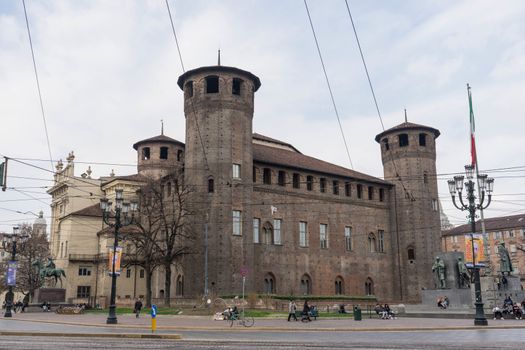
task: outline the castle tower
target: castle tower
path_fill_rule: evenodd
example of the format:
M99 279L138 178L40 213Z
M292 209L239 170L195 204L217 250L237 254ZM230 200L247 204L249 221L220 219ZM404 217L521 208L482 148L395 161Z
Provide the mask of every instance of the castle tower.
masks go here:
M419 301L421 288L434 288L433 275L431 269L434 257L440 250L440 214L436 173L436 147L435 140L440 134L439 130L426 126L411 123L405 122L377 135L375 139L380 145L385 179L395 184L394 192L391 201L392 212L391 219L394 236L394 252L398 255L396 259L393 273L399 280L397 293L401 299L408 301Z
M240 292L242 287L241 266L253 271L253 245L248 243L253 242L251 205L252 193L253 156L252 147L252 122L254 106L254 94L260 86L260 79L249 72L237 68L218 65L198 68L184 73L178 80L178 85L184 92L184 108L186 120L185 183L194 188L195 218L194 227L198 233L196 248L200 249L198 254L193 254L185 260L185 295L203 295L205 287L205 247L207 246L208 291L212 293ZM246 291L252 290L251 280L247 279ZM208 234L205 240L205 224Z
M140 141L134 144L133 147L137 152L138 162L137 160L139 174L154 179L158 179L166 175L172 171L177 167L181 167L184 163L184 144L181 142L164 135L162 134L151 138Z
M41 210L37 219L36 218L33 224L33 232L36 233L44 235L47 233L47 223L45 219L43 217L43 211Z

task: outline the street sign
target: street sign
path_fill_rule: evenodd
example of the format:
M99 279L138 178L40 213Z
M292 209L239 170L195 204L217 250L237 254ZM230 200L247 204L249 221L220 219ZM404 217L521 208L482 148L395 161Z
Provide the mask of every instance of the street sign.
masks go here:
M247 266L242 266L240 269L240 273L242 277L246 277L248 274L249 270Z
M154 303L151 307L151 330L153 334L155 332L157 327L156 323L157 307Z
M157 312L157 307L154 303L151 307L151 316L152 318L156 318Z

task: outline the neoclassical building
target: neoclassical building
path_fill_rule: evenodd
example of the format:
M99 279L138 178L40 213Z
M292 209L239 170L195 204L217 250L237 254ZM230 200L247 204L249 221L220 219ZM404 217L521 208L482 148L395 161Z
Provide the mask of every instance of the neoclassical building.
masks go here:
M192 188L190 205L194 214L191 224L195 233L195 252L183 259L174 272L172 297L198 297L204 294L228 295L241 293L244 275L246 294L251 292L284 295L374 295L383 300L419 301L421 289L432 285L430 273L433 257L440 249L440 215L436 176L436 139L440 133L432 127L406 122L375 135L384 167L384 178L378 178L306 155L289 143L255 133L252 127L255 95L261 84L259 78L251 73L234 67L212 66L194 69L181 75L177 83L183 91L186 132L185 143L160 135L134 144L138 161L137 174L121 177L90 179L89 173L76 178L70 164L57 170L55 186L48 191L53 197L53 214L51 240L53 251L61 266L71 266L71 274L95 260L84 260L83 254L106 254L107 239L100 235L102 223L98 202L101 195L111 196L116 188L123 188L131 196L146 177L160 178L176 169L183 169L185 185ZM107 272L97 272L68 281L68 297L84 296L82 286L90 286L88 297L109 295ZM143 294L144 283L121 275L118 284L120 300ZM160 271L153 298L160 298L163 291ZM86 193L73 197L82 188ZM65 182L60 178L68 172Z

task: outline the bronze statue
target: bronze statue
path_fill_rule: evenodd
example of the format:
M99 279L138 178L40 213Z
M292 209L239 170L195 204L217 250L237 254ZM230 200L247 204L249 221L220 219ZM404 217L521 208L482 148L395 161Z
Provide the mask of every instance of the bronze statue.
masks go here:
M503 276L504 276L506 271L509 276L513 270L513 268L510 256L508 251L505 247L505 243L502 241L498 246L498 254L500 258L500 270Z
M434 272L436 281L436 288L442 289L446 288L445 266L444 262L440 257L436 257L435 261L432 267L432 272Z
M458 274L458 280L459 288L462 288L469 287L471 279L471 277L461 257L459 257L457 262Z
M41 261L36 261L31 265L37 267L38 272L42 286L44 283L46 278L50 277L54 277L54 285L55 287L59 279L61 288L62 286L62 276L66 277L65 273L63 269L57 269L55 264L51 258L47 258L47 262L44 267Z

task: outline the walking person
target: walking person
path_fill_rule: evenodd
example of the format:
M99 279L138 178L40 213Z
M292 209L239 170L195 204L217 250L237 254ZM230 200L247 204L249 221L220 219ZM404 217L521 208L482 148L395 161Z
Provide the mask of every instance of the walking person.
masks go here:
M136 300L134 307L134 311L136 315L136 318L139 318L141 310L143 306L142 301L139 299Z
M295 321L299 321L298 320L295 313L297 308L296 304L295 304L294 300L290 300L288 308L289 308L288 323L293 316L293 318Z
M306 299L303 306L302 315L302 319L300 320L304 322L308 321L311 321L310 316L310 308Z

